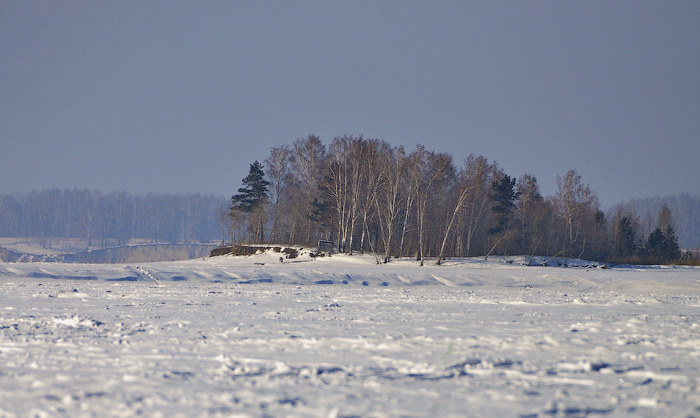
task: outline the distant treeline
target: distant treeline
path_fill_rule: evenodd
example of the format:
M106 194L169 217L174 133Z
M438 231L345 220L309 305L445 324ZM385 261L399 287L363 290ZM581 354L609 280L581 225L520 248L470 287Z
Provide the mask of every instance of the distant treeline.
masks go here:
M313 135L273 149L266 160L253 163L237 194L232 197L230 211L220 213L220 222L229 241L237 243L279 243L314 245L324 240L341 252L361 251L375 253L379 262L402 256L414 256L419 260L430 258L440 260L449 256L482 256L492 254L560 255L596 260L632 260L646 262L675 262L682 257L674 227L685 224L686 216L698 219L697 198L687 198L692 209L658 206L649 211L629 202L604 213L595 194L576 171L572 170L557 178L558 190L553 196L543 196L534 175L509 176L498 164L482 156L470 155L457 163L450 154L431 151L420 145L411 151L381 140L350 136L337 137L327 146ZM697 246L697 239L687 241L688 245Z
M136 195L120 192L105 194L95 190L44 190L22 194L0 195L0 237L34 237L49 248L55 238L85 238L88 247L124 245L133 239L148 239L155 243L200 242L283 244L332 247L341 252L373 252L380 261L403 256L438 259L453 256L515 255L569 256L595 260L642 262L674 262L683 257L682 250L700 248L700 196L683 195L629 201L603 212L596 195L574 169L557 178L558 189L553 196L542 196L535 176L527 174L512 178L497 163L472 154L457 163L450 154L431 151L420 145L410 152L381 140L349 136L337 137L327 146L313 135L273 149L263 163L253 163L239 190L230 200L221 196L193 194L181 195L158 194Z
M641 236L648 236L655 228L658 221L658 217L664 206L669 207L672 217L672 222L678 235L679 244L681 248L688 249L700 250L700 195L680 194L671 196L647 198L633 199L616 206L613 211L619 211L630 215L639 226Z
M24 194L0 195L0 237L33 237L39 239L48 248L51 244L51 240L57 238L85 238L88 246L98 245L103 247L127 244L131 238L149 239L156 243L179 242L210 242L221 238L220 228L216 226L216 214L225 203L225 199L220 196L194 194L180 195L159 194L133 195L123 192L104 194L95 190L67 190L51 189Z

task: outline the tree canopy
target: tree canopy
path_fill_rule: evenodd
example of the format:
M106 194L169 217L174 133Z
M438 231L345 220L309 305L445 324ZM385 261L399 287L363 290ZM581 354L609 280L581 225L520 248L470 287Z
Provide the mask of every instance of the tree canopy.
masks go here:
M290 144L272 148L265 163L270 169L269 181L260 162L255 161L237 194L231 200L231 236L237 242L245 240L278 244L316 246L320 241L332 242L336 251L350 253L357 251L374 253L377 262L389 262L392 258L411 256L421 263L432 258L439 262L452 256L501 255L521 254L549 256L562 255L600 261L642 256L640 248L656 254L658 233L647 244L641 240L649 231L640 229L631 214L616 215L609 220L601 210L597 196L574 169L558 178L558 191L552 196L541 196L536 178L528 173L518 178L509 176L498 165L482 156L470 155L460 161L449 154L430 151L420 144L411 152L381 140L348 135L336 137L327 147L317 136L309 135ZM673 228L667 229L673 219L668 210L661 215L662 259L671 263L679 253Z

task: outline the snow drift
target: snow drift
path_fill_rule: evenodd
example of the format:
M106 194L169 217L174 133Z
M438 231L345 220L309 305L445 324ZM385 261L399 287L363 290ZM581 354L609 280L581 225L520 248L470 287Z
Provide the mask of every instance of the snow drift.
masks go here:
M339 256L314 258L302 251L296 259L280 259L280 253L270 252L244 257L225 256L176 262L100 265L96 264L0 263L0 416L151 416L250 417L273 416L304 417L398 416L613 417L697 416L700 412L700 337L700 268L607 268L578 260L555 260L558 267L528 266L528 258L456 259L419 268L413 260L399 260L377 266L372 256Z

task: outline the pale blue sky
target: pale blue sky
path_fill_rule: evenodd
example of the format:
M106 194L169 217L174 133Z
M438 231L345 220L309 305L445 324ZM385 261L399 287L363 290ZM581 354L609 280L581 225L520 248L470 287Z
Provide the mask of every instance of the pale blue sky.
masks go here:
M554 193L557 176L575 168L607 207L624 199L682 192L700 193L700 1L467 1L463 2L365 1L1 1L0 12L0 194L56 187L165 193L194 192L233 195L252 161L267 158L269 148L315 133L327 144L337 135L352 134L380 138L411 149L419 142L434 150L450 152L458 163L472 152L497 161L509 175L535 174L545 194Z

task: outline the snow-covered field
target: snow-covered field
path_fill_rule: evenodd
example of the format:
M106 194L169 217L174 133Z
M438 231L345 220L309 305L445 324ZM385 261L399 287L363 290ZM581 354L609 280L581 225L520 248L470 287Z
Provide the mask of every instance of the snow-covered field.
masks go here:
M408 259L377 266L369 256L302 257L280 263L278 254L271 253L249 257L227 257L133 265L0 263L0 416L93 416L410 417L541 417L700 416L700 268L663 268L527 267L524 258L449 260L441 266L418 267Z

